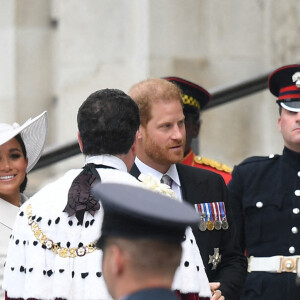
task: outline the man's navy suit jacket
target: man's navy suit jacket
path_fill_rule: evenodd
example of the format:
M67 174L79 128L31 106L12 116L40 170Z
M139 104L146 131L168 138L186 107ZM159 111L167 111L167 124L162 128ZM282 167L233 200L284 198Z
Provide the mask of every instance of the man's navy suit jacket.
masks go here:
M239 248L235 232L230 205L228 202L228 191L223 179L220 175L210 171L180 164L176 164L177 169L180 181L183 200L192 204L196 204L216 202L224 202L229 226L228 230L212 230L200 231L197 226L193 226L193 232L202 257L207 275L210 282L221 282L221 290L226 299L234 300L239 298L247 273L247 262L246 258ZM221 256L221 261L216 270L212 270L212 263L209 264L210 254L212 257L215 248L218 248ZM138 178L140 172L135 163L130 172L134 176Z

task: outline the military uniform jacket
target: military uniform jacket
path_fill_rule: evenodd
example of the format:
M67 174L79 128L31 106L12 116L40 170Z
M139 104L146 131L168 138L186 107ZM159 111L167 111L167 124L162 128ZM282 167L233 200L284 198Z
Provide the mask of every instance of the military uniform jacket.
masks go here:
M208 278L210 282L220 281L222 294L228 299L238 299L246 274L246 259L241 251L237 247L234 228L232 221L229 204L227 200L228 196L227 188L221 176L212 172L180 164L176 164L177 169L181 184L183 199L192 204L192 205L202 203L221 202L225 203L229 225L228 230L212 230L200 231L198 227L193 227L193 232L201 254ZM218 248L221 255L221 261L215 270L212 270L212 264L208 262L215 252L213 251ZM138 178L140 172L135 164L129 173Z
M234 208L234 218L238 225L239 233L241 244L241 249L246 249L248 256L267 257L278 255L290 256L293 255L300 255L300 239L298 229L300 229L300 216L299 212L300 204L300 154L294 152L284 147L283 155L272 155L268 157L253 157L249 158L234 168L233 173L232 180L229 184L230 200ZM300 299L300 286L296 287L295 282L296 274L290 273L281 273L281 274L262 272L251 272L247 277L242 299Z

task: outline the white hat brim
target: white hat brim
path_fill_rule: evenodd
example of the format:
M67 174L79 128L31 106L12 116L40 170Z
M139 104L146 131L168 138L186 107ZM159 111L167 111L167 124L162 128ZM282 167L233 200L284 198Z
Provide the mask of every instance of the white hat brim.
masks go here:
M296 112L300 112L300 101L294 101L292 102L280 102L281 107L283 107L285 109L289 111ZM286 104L288 103L289 105ZM295 104L296 102L296 106Z
M37 117L27 120L24 124L20 126L16 123L12 126L4 123L0 124L0 146L13 138L17 135L20 134L24 142L27 154L28 161L28 165L26 171L28 173L38 161L41 155L45 145L47 136L48 126L48 121L47 112L45 111Z

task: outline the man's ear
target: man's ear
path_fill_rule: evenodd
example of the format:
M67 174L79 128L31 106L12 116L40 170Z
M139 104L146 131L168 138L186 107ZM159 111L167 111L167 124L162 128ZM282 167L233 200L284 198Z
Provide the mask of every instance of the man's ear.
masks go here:
M112 261L111 262L112 271L114 274L115 275L120 275L123 273L124 269L125 259L124 252L116 245L112 245L111 248Z
M143 125L140 125L136 135L136 138L137 140L142 139L143 134L143 130L144 130L142 126Z
M281 133L281 115L278 119L278 128Z
M137 130L133 144L131 147L131 150L134 156L136 156L137 150L137 142L138 136L138 132Z
M81 151L83 154L83 148L82 141L79 130L77 133L77 135L78 143Z

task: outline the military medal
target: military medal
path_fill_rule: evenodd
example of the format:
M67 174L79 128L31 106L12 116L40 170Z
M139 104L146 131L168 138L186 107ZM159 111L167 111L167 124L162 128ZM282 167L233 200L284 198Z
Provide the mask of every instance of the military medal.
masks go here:
M214 248L214 253L213 255L209 255L209 260L208 264L212 263L212 270L215 270L220 262L221 262L221 256L223 256L219 254L219 248Z
M204 211L204 209L203 204L194 204L195 209L200 215L200 221L198 225L199 230L201 231L205 231L206 229L206 220L205 222L206 215Z
M222 221L222 227L225 231L226 230L230 227L229 226L228 222L225 216Z
M211 208L210 203L205 203L205 207L207 216L208 218L206 219L208 219L206 223L206 226L209 231L212 231L214 228L214 224L212 220L211 222L210 216L212 215L211 212Z
M200 230L200 231L204 231L206 230L206 226L205 217L206 216L205 213L202 213L200 217L200 221L198 226Z
M220 230L222 227L222 222L219 220L215 220L214 225L214 226L216 230Z
M220 202L220 205L222 217L222 229L226 230L230 227L229 226L226 216L225 206L224 202Z
M206 221L208 216L203 203L201 203L200 206L202 214L201 213L202 217L202 218L200 222L201 224L199 225L202 225L198 228L202 231L205 231L207 229L206 225Z
M219 208L217 211L218 205L218 203L214 202L212 203L214 215L214 227L216 230L220 230L222 227L222 222L220 220L220 215Z
M208 230L212 231L214 228L214 222L213 222L210 220L209 219L206 223L206 226Z

